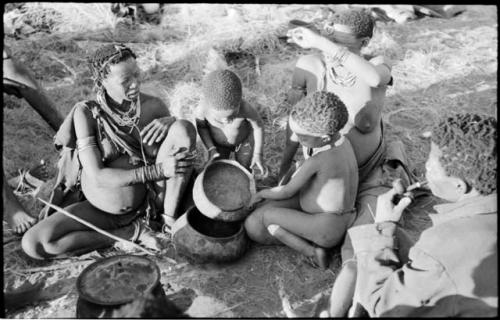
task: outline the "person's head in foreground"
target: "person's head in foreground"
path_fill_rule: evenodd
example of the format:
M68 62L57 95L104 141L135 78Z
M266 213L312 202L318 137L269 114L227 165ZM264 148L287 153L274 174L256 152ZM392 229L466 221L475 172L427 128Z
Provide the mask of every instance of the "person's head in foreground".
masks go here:
M208 119L225 124L230 123L239 112L242 101L242 85L240 80L236 74L229 70L217 70L209 73L203 80L203 100L206 107L206 115Z
M468 114L457 114L446 118L434 127L432 131L430 152L425 166L428 185L434 195L452 202L456 202L466 198L482 195L488 195L496 192L497 172L496 168L497 162L496 131L497 120L491 116L466 113Z
M310 148L318 148L335 142L341 137L339 130L344 127L348 119L348 112L345 105L338 96L331 92L321 91L307 96L294 105L290 114L289 121L290 128L296 135L300 143L304 146Z
M129 48L121 44L107 44L97 49L88 59L89 66L93 77L95 87L98 91L105 90L108 95L113 98L116 102L120 103L124 100L132 101L138 98L140 91L140 70L137 64L135 53Z
M352 51L359 52L362 47L366 46L372 37L375 25L375 21L368 10L362 9L350 9L335 13L325 21L322 32L322 34L332 41L343 45Z

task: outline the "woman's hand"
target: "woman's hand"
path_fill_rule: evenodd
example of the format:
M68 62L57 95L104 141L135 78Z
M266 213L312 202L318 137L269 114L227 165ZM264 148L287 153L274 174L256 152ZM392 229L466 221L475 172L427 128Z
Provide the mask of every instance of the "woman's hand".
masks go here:
M176 118L172 116L166 116L168 117L159 118L152 121L141 130L141 135L143 142L150 146L154 144L152 143L157 143L163 141L167 135L168 131L170 127L176 120Z
M400 220L403 210L411 203L411 199L408 197L404 197L394 206L393 199L396 194L402 195L405 191L405 189L400 178L393 182L393 188L387 192L377 197L377 206L376 210L375 223L388 221L397 222Z
M169 178L186 173L192 168L195 157L193 154L184 148L177 148L172 151L162 163L162 167L163 173L166 178Z
M320 43L323 37L307 28L303 27L299 27L292 29L287 32L287 37L289 37L287 40L288 43L294 43L305 49L310 48L315 48L319 49Z

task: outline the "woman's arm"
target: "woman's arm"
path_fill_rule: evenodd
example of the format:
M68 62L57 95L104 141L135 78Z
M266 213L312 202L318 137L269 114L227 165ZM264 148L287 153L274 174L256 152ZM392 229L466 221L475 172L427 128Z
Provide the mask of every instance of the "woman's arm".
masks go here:
M169 178L185 172L192 164L192 158L188 151L177 151L172 154L161 163L150 166L141 167L136 169L129 169L111 168L105 167L102 161L102 154L97 145L96 139L97 133L96 125L89 110L83 106L79 106L75 111L74 116L74 123L77 140L77 142L84 142L83 146L79 146L78 154L83 170L97 185L111 187L129 186L130 185Z
M134 170L121 169L117 168L109 168L105 167L102 161L102 154L99 148L95 144L91 146L83 148L78 153L83 170L88 176L100 186L118 187L131 185L137 183L135 180ZM77 140L79 140L90 137L97 137L97 128L90 112L84 106L80 106L75 110L74 117L74 123Z
M290 40L304 48L315 48L334 56L338 55L343 57L342 65L352 73L363 80L372 87L377 87L388 84L391 80L390 69L385 65L375 66L360 56L348 51L346 47L333 42L326 38L306 28L299 27L289 31Z

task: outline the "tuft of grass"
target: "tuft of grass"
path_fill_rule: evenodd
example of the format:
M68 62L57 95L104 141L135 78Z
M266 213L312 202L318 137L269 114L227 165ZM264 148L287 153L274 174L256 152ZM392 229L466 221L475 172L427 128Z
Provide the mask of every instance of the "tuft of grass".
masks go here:
M26 14L38 17L50 18L53 21L52 32L74 32L89 31L108 28L112 29L116 26L117 20L116 16L111 11L111 3L80 3L72 2L68 3L62 2L29 2L25 4Z

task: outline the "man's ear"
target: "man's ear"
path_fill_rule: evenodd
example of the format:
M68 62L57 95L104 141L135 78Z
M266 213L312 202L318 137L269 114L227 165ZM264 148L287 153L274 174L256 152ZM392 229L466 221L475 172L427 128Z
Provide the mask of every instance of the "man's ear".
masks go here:
M323 135L322 138L321 136L322 142L327 143L328 143L332 140L331 136L327 135Z
M468 185L463 179L456 177L455 176L456 184L456 189L458 193L462 196L471 191Z

